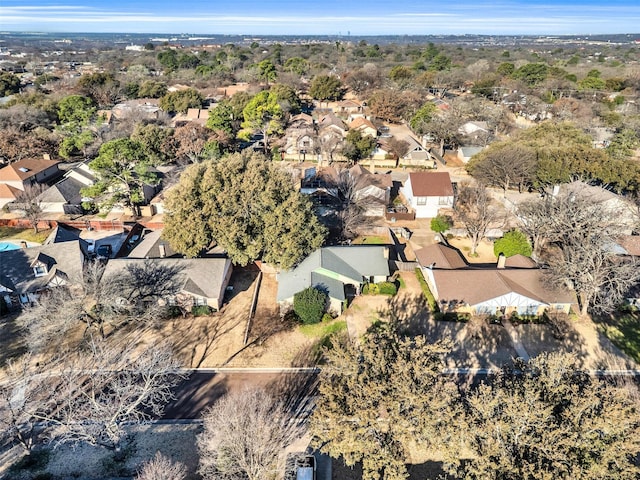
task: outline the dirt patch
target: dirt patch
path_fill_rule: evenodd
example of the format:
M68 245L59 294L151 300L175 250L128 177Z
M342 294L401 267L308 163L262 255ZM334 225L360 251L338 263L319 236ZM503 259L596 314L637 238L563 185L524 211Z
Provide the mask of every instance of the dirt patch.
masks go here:
M158 450L170 459L184 463L188 471L188 480L197 480L198 457L196 443L196 436L201 430L201 426L196 424L177 425L153 424L131 428L131 443L122 448L126 453L124 461L115 461L113 453L107 449L86 444L73 445L62 445L51 449L49 460L46 467L36 472L26 470L22 472L8 473L9 467L21 458L23 452L17 447L1 453L3 461L0 465L0 477L13 480L34 478L36 474L50 474L55 478L110 479L134 476L144 463L152 458Z
M473 257L470 256L471 246L471 239L464 237L455 237L448 240L448 243L453 247L457 249L461 252L468 263L485 263L494 264L497 262L497 258L493 252L493 243L486 240L481 240L477 248L477 256Z

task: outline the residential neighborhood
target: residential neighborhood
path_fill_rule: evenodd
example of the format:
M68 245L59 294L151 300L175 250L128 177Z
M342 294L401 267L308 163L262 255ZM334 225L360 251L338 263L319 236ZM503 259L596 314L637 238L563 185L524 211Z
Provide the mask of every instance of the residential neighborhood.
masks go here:
M640 278L640 89L637 43L614 36L606 42L544 37L487 39L319 38L160 39L139 34L126 40L28 39L0 36L0 478L254 479L639 478Z

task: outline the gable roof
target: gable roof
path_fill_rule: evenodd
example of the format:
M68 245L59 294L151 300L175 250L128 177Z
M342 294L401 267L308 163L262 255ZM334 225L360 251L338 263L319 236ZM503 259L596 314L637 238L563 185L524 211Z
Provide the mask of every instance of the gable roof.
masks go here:
M54 276L68 279L73 283L81 283L84 260L84 256L80 241L69 241L61 243L54 243L32 247L0 252L0 285L16 293L36 292L46 288ZM36 278L32 267L39 262L48 266L48 274Z
M376 131L377 133L377 129L373 123L367 119L362 117L357 117L359 118L356 118L349 124L349 128L355 130L355 129L370 128Z
M56 161L33 158L25 158L10 164L0 169L0 181L24 181L51 167L60 164Z
M161 238L162 230L157 230L147 233L144 237L127 256L129 258L136 258L140 259L149 258L161 258L160 249L160 245L164 245L165 252L164 257L175 258L183 256L177 252L171 247L167 241Z
M59 223L52 231L47 238L43 244L46 245L55 243L59 243L71 241L79 241L83 242L85 241L80 239L80 235L81 231L77 228Z
M79 191L86 186L86 185L72 177L66 177L49 188L40 194L38 198L41 202L50 203L61 203L80 204L82 197Z
M344 299L344 285L335 275L345 277L356 283L362 283L365 277L389 275L389 267L385 246L335 246L321 248L313 252L294 269L279 273L278 278L278 290L277 297L278 301L284 301L294 296L294 294L310 286L320 286L322 280L328 288L330 297L336 299Z
M109 260L103 275L116 275L125 271L129 266L151 261L158 265L165 265L169 268L176 268L180 273L182 285L181 290L192 295L214 299L220 299L226 286L227 274L232 267L230 258L156 258L152 260L133 258L117 258Z
M14 200L16 200L22 192L22 191L16 188L6 184L0 182L0 198Z
M536 268L537 264L532 258L525 256L521 254L515 254L505 259L505 267L510 268Z
M453 196L453 188L451 182L450 177L448 172L410 172L409 177L410 183L413 196Z
M434 266L430 268L439 269L457 269L464 268L468 265L458 251L451 247L440 243L437 243L420 249L415 252L416 258L421 266L426 267Z

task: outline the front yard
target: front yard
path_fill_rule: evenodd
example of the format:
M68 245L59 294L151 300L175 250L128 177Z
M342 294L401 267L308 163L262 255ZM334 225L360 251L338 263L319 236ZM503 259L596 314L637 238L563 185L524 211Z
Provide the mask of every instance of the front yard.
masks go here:
M619 348L632 358L638 363L640 363L640 312L637 311L633 312L621 313L616 316L599 317L596 320L597 329L601 332Z

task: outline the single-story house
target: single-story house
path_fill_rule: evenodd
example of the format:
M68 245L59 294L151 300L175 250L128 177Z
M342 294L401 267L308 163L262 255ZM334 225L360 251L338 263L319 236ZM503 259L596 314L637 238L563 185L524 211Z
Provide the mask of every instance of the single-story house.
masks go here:
M360 131L364 135L368 135L374 138L376 138L378 134L378 131L374 124L369 120L363 117L358 117L353 120L349 125L349 130L356 130Z
M452 208L454 201L454 192L450 177L448 172L410 172L406 182L400 190L407 201L410 207L414 209L416 213L416 218L432 218L437 216L439 210L443 208Z
M568 290L552 288L543 270L539 268L534 261L521 255L509 257L500 256L497 264L492 267L481 267L468 264L457 250L442 244L434 244L416 251L416 257L426 280L442 312L468 313L477 315L486 314L508 315L514 312L523 315L540 315L546 310L569 313L572 304L576 303L576 296Z
M477 146L460 146L457 150L456 154L458 159L463 163L468 163L473 156L482 151L485 147Z
M109 260L105 268L104 275L116 275L125 271L131 265L141 264L148 261L153 261L156 265L179 270L181 289L176 297L163 299L170 305L187 303L193 306L208 306L215 310L219 310L222 306L225 292L229 282L233 269L230 259L226 258L156 258L152 259L136 258L118 258Z
M0 251L0 292L7 306L11 307L34 302L42 291L58 286L81 287L83 271L87 248L86 243L82 240L67 239L62 241L55 241L57 233L52 231L52 241L43 245L4 251Z
M311 254L294 269L279 273L277 277L278 282L277 301L282 306L291 306L295 294L309 287L314 287L325 291L329 298L329 310L341 314L343 302L349 298L359 294L364 283L379 283L387 280L390 274L388 248L384 246L363 245L359 246L337 246L320 248Z

